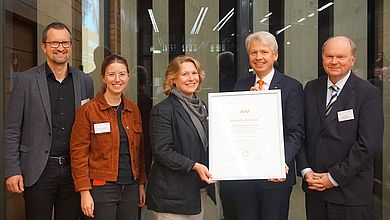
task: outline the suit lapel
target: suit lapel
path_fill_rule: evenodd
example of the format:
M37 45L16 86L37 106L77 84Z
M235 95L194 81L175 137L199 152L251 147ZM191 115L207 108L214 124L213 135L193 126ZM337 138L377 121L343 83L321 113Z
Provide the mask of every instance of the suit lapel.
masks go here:
M321 81L319 82L319 86L316 87L316 100L317 104L318 114L320 118L321 126L323 127L325 123L325 115L326 105L327 87L327 77L323 77Z
M351 98L355 95L355 91L354 91L356 86L355 81L355 77L356 77L351 71L351 74L344 86L333 106L329 114L326 118L324 127L326 127L333 121L337 119L337 112L344 110L346 105Z
M273 78L272 77L271 83L269 87L269 90L280 89L281 89L281 84L282 74L276 70L275 70Z
M252 86L254 86L256 79L256 75L254 74L253 73L250 77L249 76L245 82L246 85L244 87L246 88L242 90L245 91L249 91Z
M52 126L51 112L50 101L49 90L48 92L47 76L45 70L45 65L43 64L38 68L36 77L38 86L42 101L45 111L50 127Z
M74 72L76 71L71 70L72 74L73 83L74 87L75 104L75 112L81 104L81 83L79 79L79 75ZM69 68L71 68L70 66Z

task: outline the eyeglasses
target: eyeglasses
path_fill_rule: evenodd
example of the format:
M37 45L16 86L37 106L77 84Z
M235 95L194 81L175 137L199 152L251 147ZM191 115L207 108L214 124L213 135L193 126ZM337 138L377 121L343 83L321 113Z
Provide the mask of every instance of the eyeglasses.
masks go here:
M70 41L48 41L43 43L49 43L51 48L58 48L60 45L61 44L63 48L69 48L71 46L72 42Z
M116 76L118 76L120 80L126 80L129 76L130 75L126 72L122 72L118 73L111 73L105 74L109 80L113 81L114 79L115 81Z

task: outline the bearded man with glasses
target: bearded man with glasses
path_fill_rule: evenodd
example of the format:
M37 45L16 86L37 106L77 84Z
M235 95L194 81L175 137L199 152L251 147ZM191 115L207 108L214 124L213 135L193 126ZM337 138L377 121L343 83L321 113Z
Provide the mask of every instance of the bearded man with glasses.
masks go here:
M75 191L71 174L69 151L70 136L76 109L93 97L93 83L91 78L79 70L69 66L68 61L72 53L72 40L70 31L63 23L55 22L50 24L43 30L41 47L46 56L46 62L17 75L14 84L8 108L5 124L5 149L4 153L6 186L8 190L14 193L23 193L27 219L51 220L53 212L55 220L74 220L79 219L81 213L80 204L80 196Z

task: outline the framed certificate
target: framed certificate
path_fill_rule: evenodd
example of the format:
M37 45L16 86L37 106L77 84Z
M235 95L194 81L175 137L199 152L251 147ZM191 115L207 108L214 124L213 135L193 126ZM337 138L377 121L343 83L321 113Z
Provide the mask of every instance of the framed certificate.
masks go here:
M214 180L234 180L255 179L286 178L285 169L284 144L282 115L281 90L268 90L266 91L256 91L213 93L208 93L209 111L209 168Z

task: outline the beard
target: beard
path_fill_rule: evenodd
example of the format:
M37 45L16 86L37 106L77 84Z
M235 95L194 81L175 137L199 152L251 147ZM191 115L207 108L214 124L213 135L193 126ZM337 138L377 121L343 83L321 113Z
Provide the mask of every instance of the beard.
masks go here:
M67 53L61 52L54 53L54 51L51 55L51 59L53 63L58 64L64 64L68 62L70 55L69 51L65 52Z

